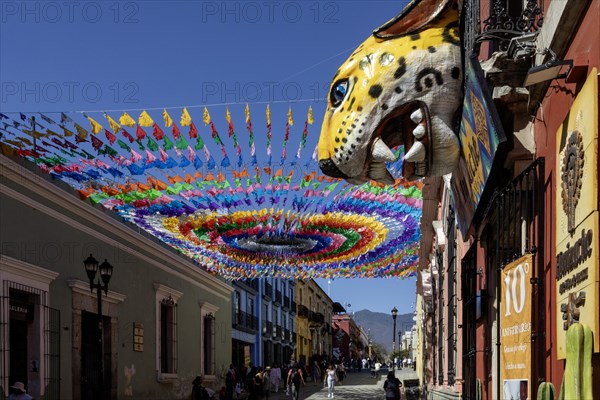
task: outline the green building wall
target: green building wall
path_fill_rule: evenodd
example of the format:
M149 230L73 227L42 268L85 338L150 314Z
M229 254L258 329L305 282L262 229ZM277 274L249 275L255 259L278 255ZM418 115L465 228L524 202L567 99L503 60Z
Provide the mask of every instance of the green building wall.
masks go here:
M126 297L117 304L103 304L105 315L113 313L112 346L116 363L112 367L112 379L117 381L112 390L112 398L153 399L177 399L190 397L192 379L203 372L201 324L205 310L214 310L215 336L214 350L216 374L205 379L208 386L214 386L217 390L224 382L224 374L231 359L231 328L232 314L230 285L218 277L213 276L153 238L128 226L101 210L84 203L71 194L29 171L20 170L21 176L10 175L3 168L0 179L0 252L3 256L59 273L49 286L48 307L60 310L60 400L77 399L81 396L73 389L80 380L76 369L80 350L74 337L80 334L77 312L72 309L78 297L89 310L95 312L97 302L94 297L78 294L68 285L76 280L89 284L82 262L90 253L101 262L106 258L115 268L108 289ZM176 306L177 321L177 377L166 382L159 382L157 368L157 302L156 283L182 293ZM134 351L134 322L143 325L143 351ZM3 163L10 162L1 156Z

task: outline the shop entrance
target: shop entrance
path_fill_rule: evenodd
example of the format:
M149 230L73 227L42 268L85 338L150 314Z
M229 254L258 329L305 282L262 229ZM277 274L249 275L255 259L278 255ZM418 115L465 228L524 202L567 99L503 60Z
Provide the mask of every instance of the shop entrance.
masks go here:
M10 355L9 360L10 364L10 380L11 384L18 381L27 384L28 380L28 327L28 322L21 320L11 318L10 323L10 348Z
M0 341L0 386L6 393L13 382L22 382L31 396L35 398L43 398L47 400L60 400L60 312L47 306L47 292L40 289L4 279L0 284L0 338L6 338Z
M28 391L34 394L39 393L39 356L40 352L39 345L40 334L39 329L39 315L35 306L39 301L38 295L14 288L9 288L9 325L8 329L9 343L8 351L9 367L9 383L20 382L24 383Z
M111 347L110 336L111 328L110 317L103 317L104 349L103 354L104 370L102 387L104 392L103 396L101 390L100 374L101 366L99 356L100 336L100 332L98 328L98 314L82 311L81 326L81 398L92 400L107 400L111 398L110 396L112 384L111 379Z

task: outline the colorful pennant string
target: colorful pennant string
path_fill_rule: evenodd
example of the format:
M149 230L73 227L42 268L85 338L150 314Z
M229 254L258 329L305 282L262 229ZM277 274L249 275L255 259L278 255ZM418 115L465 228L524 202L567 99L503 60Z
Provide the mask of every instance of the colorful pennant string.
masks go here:
M265 160L257 154L250 109L246 104L244 111L249 146L244 149L235 132L234 119L228 108L224 109L230 142L223 141L207 109L202 114L205 127L197 128L189 111L183 108L178 127L165 109L155 116L143 110L137 122L125 111L117 118L104 114L110 130L106 129L91 116L62 113L32 114L0 114L0 145L4 156L24 158L54 178L66 182L76 190L82 200L99 205L143 229L197 262L199 266L229 279L270 276L284 278L335 277L414 277L418 261L419 225L422 203L421 184L399 180L392 188L369 183L359 187L319 174L315 153L301 154L311 140L309 127L314 123L310 107L301 135L294 137L292 111L290 107L283 131L281 161L276 167L271 164L272 141L271 110L268 106L265 112L267 135L257 140L267 148ZM288 140L297 140L298 145L294 160L287 161ZM220 160L214 160L207 138L209 134L221 155ZM387 165L392 170L401 170L401 161ZM228 154L234 150L237 162L232 166ZM93 136L82 126L85 121L90 123ZM188 140L180 127L189 127ZM155 122L162 119L165 124L163 129ZM395 149L400 159L402 149Z

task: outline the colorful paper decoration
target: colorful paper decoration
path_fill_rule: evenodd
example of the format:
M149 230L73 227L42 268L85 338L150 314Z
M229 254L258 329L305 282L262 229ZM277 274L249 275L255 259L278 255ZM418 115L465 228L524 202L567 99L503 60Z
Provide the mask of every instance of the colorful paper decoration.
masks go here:
M238 122L246 122L247 142L235 129L234 113L227 109L216 109L212 112L224 115L228 134L223 142L216 123L205 108L202 112L203 126L196 127L193 121L200 109L182 109L180 125L189 127L189 142L165 109L153 116L143 110L137 124L127 113L120 113L119 123L108 114L104 115L113 132L103 128L106 139L88 133L80 124L87 118L95 131L99 125L92 117L62 113L54 118L45 115L43 127L27 114L4 115L0 127L0 143L5 156L13 153L34 163L44 172L71 185L83 200L101 206L143 229L197 262L199 266L229 279L270 276L285 278L414 276L418 261L419 225L422 203L420 182L412 183L398 180L394 187L368 183L357 187L320 174L314 154L302 154L309 140L309 126L313 123L312 108L308 110L303 128L294 130L291 107L281 126L272 125L271 109L267 107L265 120L257 125L252 123L250 109L247 105ZM271 147L273 140L282 142L281 162L271 163ZM286 159L287 140L297 140L296 156ZM206 140L210 136L213 140L212 150L220 150L221 160L214 160ZM267 147L267 152L257 152L255 141ZM162 118L169 129L163 130L155 121ZM135 138L122 126L135 127ZM401 161L387 166L401 171ZM152 134L147 134L141 126L152 127ZM67 138L77 131L75 143ZM235 163L230 162L231 150L235 152Z

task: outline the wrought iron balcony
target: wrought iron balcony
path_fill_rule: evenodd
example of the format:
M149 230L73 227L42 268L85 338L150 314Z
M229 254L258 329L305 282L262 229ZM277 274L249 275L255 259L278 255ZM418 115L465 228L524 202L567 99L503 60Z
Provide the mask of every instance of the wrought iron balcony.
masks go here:
M309 311L307 307L303 305L298 305L297 308L297 313L299 317L303 317L305 318L309 317Z
M323 323L325 322L325 318L323 313L317 312L314 316L315 322L319 323Z
M324 316L322 313L311 311L309 311L309 321L312 322L319 324L321 324L325 322Z
M275 325L274 336L276 338L283 339L282 335L283 331L283 328L281 326L277 325L276 327Z
M474 50L477 54L480 44L484 41L492 41L494 50L507 50L511 39L527 33L535 32L542 26L544 17L543 12L543 0L490 0L482 10L483 2L476 0L465 2L463 14L465 30L464 35L465 55L467 59Z
M278 290L275 291L275 296L274 301L275 303L282 304L282 292Z
M257 279L253 279L247 278L245 279L241 279L237 281L235 281L239 284L243 285L252 289L256 291L258 291L259 285L259 283Z
M283 305L282 303L283 308L288 309L290 308L290 298L288 296L284 296L283 299Z
M262 323L263 329L263 334L266 336L272 336L273 334L273 326L272 322L268 321L263 321L263 325Z
M234 314L234 327L240 329L256 331L258 328L258 322L257 317L242 311L238 311L238 312Z
M290 311L292 313L296 313L297 309L297 304L296 302L292 300L291 302Z
M515 31L523 33L541 28L543 21L543 4L542 0L527 0L526 4L521 3L517 4L508 0L493 0L488 18L483 21L484 27L484 32L492 30L504 30Z
M292 341L291 335L291 331L289 329L285 329L284 332L283 340L288 341Z

